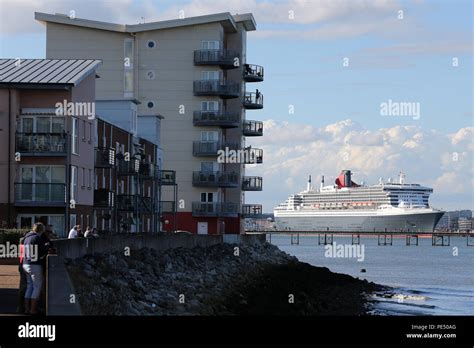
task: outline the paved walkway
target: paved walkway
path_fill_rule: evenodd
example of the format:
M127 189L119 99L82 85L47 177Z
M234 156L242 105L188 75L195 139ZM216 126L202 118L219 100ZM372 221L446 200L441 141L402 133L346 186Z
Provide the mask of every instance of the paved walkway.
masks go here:
M18 301L18 291L20 278L17 265L0 265L0 315L11 314L15 314Z

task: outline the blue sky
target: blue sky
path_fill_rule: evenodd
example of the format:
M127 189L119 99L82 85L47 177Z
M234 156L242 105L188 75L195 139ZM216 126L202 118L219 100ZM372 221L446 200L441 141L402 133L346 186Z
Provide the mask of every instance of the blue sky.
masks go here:
M262 201L267 212L288 194L303 188L307 174L336 176L343 165L353 169L368 182L395 175L399 167L415 180L435 188L434 202L447 209L473 208L474 171L473 166L473 4L470 0L437 1L433 0L399 1L392 0L304 1L290 0L274 1L238 0L230 2L205 0L175 1L137 1L127 0L105 1L36 1L34 7L30 1L0 0L0 57L45 58L45 27L33 20L33 11L68 13L73 8L77 17L131 24L139 22L144 15L146 21L176 18L180 9L188 16L228 11L232 13L253 12L257 22L257 31L248 34L247 61L265 66L265 83L248 85L249 90L257 88L265 95L265 110L248 112L246 117L266 121L265 137L248 141L265 149L265 163L248 171L265 177L264 192L248 195L249 200ZM420 105L421 118L380 116L380 104L389 100L397 102L414 102ZM308 137L301 137L303 144L292 139L279 143L269 137L286 139L283 133L292 129L294 136L302 127L306 129ZM279 155L284 151L287 163L298 171L275 175L276 168L285 168ZM332 147L346 150L334 151L337 160L320 155ZM463 186L457 185L466 175L470 178ZM364 138L365 143L350 143L355 138ZM294 105L295 114L289 114L289 105ZM453 153L462 155L452 162ZM453 68L453 59L457 59L459 65ZM296 158L301 158L301 164L295 165ZM383 138L382 145L376 145L379 138ZM298 152L302 146L307 148L306 152ZM345 57L350 65L343 67ZM350 125L340 123L350 119ZM314 145L318 152L309 150ZM294 18L288 18L291 10Z

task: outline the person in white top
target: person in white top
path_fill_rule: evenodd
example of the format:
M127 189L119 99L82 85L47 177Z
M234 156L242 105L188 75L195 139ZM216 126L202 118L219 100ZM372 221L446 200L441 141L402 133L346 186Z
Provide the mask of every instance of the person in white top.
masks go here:
M80 227L79 225L75 225L70 231L68 237L68 239L71 239L78 238L78 230Z

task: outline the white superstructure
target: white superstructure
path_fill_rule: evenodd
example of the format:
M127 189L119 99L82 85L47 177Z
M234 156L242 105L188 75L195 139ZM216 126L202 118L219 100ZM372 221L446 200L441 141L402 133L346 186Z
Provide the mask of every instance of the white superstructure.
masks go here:
M428 201L434 189L416 184L405 183L405 174L400 173L398 182L393 182L389 179L387 183L380 179L378 184L369 186L356 184L351 179L351 170L343 170L336 180L335 185L325 186L323 176L320 188L316 191L311 185L311 176L306 190L290 197L274 209L275 222L278 230L309 231L390 232L432 232L444 212L431 208Z

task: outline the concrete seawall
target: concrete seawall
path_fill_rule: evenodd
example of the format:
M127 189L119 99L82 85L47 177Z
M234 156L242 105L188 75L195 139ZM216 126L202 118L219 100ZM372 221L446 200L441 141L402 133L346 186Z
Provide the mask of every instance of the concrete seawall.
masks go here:
M176 234L119 234L114 236L95 238L59 239L53 241L58 257L75 259L88 254L106 253L124 250L128 247L130 250L139 249L146 247L161 251L181 247L188 248L192 248L197 246L206 247L221 243L230 243L234 244L249 243L265 243L265 235L198 235Z

